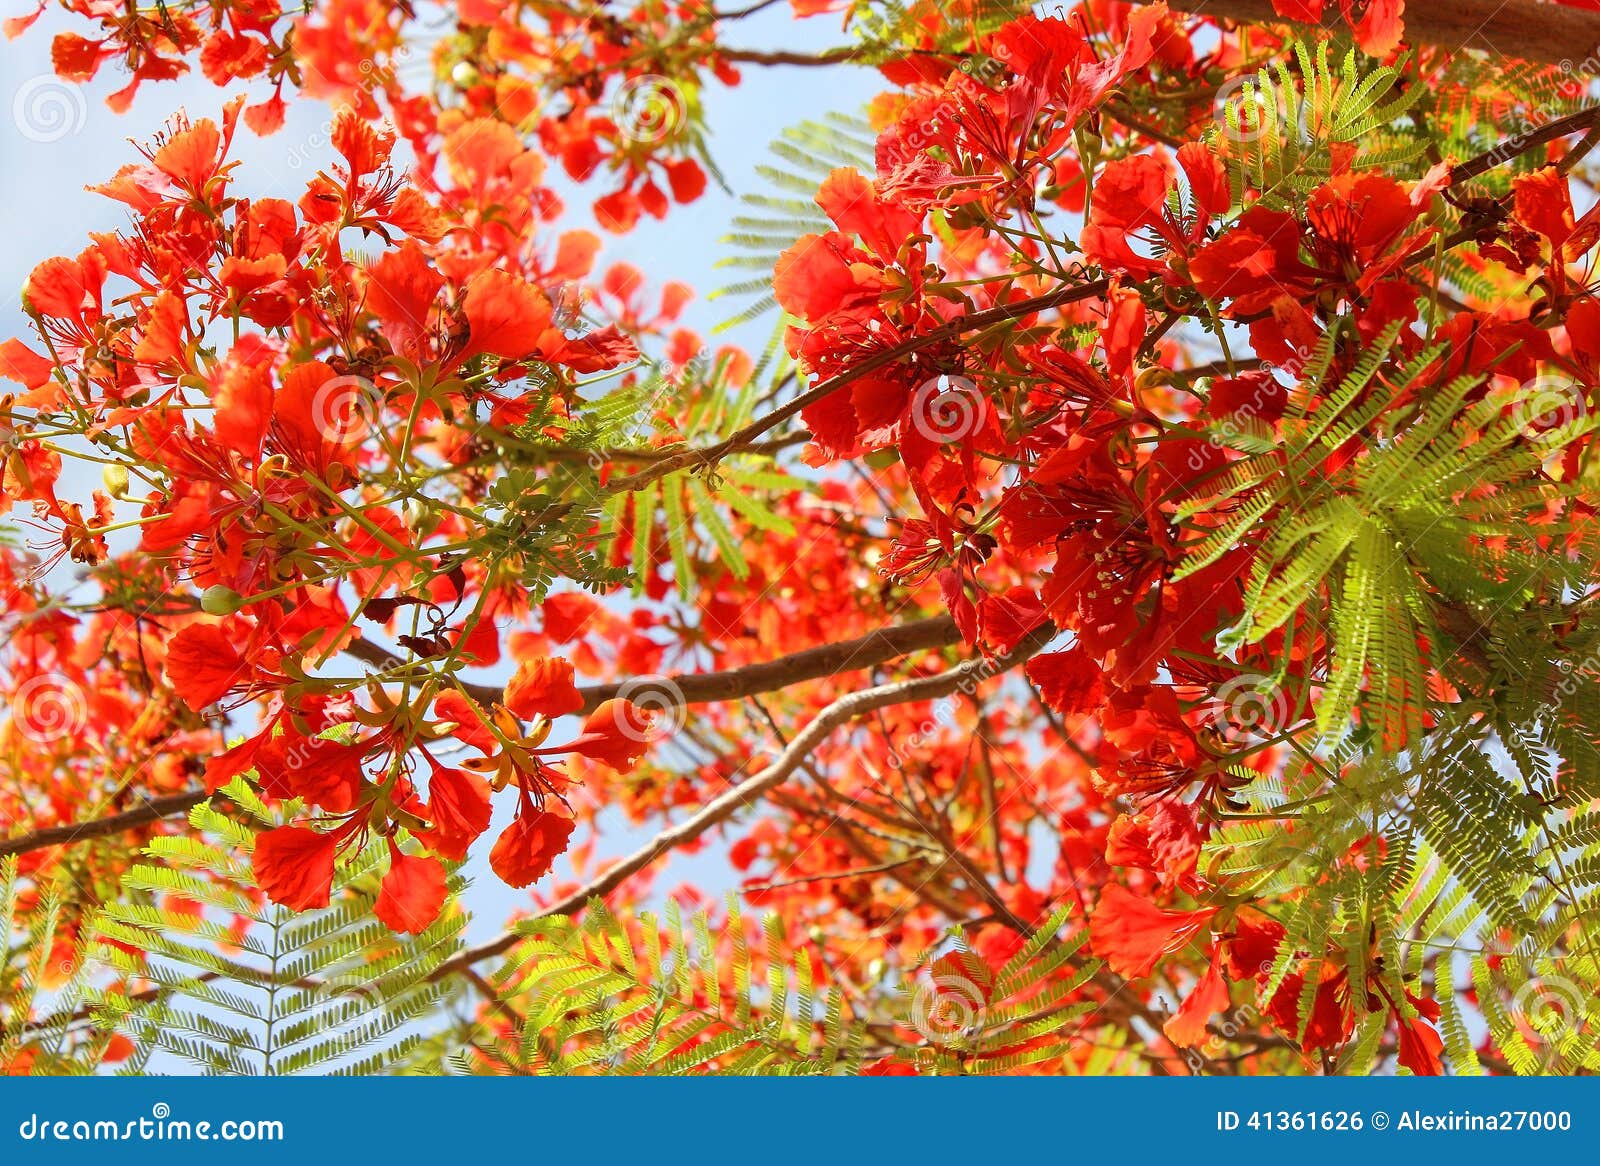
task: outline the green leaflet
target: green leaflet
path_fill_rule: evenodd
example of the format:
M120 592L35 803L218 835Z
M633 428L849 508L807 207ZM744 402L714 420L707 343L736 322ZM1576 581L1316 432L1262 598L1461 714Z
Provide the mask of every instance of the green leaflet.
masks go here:
M1400 761L1355 757L1336 780L1313 763L1290 775L1288 790L1267 782L1245 792L1253 813L1225 823L1207 846L1216 875L1250 897L1297 896L1278 917L1287 933L1263 996L1269 996L1303 953L1333 950L1354 982L1376 975L1399 1000L1404 989L1437 1002L1449 1071L1468 1074L1484 1070L1474 1044L1485 1023L1513 1072L1567 1073L1600 1065L1595 1039L1600 993L1600 871L1582 864L1595 848L1587 797L1568 792L1530 799L1550 779L1555 737L1536 729L1513 745L1509 729L1486 734L1482 707L1471 701L1446 713L1419 750ZM1375 1052L1366 1029L1360 1026L1340 1070L1362 1072ZM1293 817L1271 815L1286 794L1314 792ZM1469 1004L1458 993L1471 984L1479 997Z
M1498 610L1540 588L1576 583L1583 564L1547 554L1526 523L1575 488L1538 473L1553 452L1594 425L1586 419L1530 441L1525 421L1499 397L1470 398L1483 379L1466 375L1433 384L1443 348L1425 348L1384 384L1375 376L1396 341L1392 327L1341 378L1329 371L1330 336L1312 357L1301 385L1291 394L1278 445L1265 453L1255 433L1238 447L1228 426L1215 429L1212 440L1243 455L1206 493L1178 512L1182 522L1206 513L1210 525L1188 545L1180 579L1250 546L1243 618L1218 638L1222 651L1260 642L1287 626L1310 626L1327 636L1331 658L1318 709L1319 741L1331 749L1350 732L1354 718L1397 750L1417 741L1428 673L1447 652L1427 660L1424 647L1449 647L1443 627L1459 625L1462 610ZM1398 396L1417 402L1390 430L1375 425L1375 418ZM1493 545L1480 535L1485 529L1501 537Z
M493 979L502 996L523 1013L519 1031L474 1054L458 1054L448 1061L457 1072L632 1075L734 1074L814 1074L852 1071L860 1062L864 1033L837 991L817 993L808 954L790 962L776 918L765 921L768 975L758 982L752 974L753 959L743 940L743 922L735 906L721 933L736 937L730 959L719 959L704 912L686 923L672 903L664 920L644 912L636 922L643 941L637 947L625 923L596 899L586 908L582 922L556 916L519 925L520 940Z
M771 293L773 271L779 256L804 235L825 232L835 228L814 200L818 187L834 168L852 167L871 175L876 137L864 119L829 112L821 122L805 121L787 129L768 147L774 163L757 167L756 173L773 189L745 194L741 200L747 211L732 218L731 231L721 241L734 252L716 265L749 275L712 292L709 298L758 296L733 318L717 326L719 332L759 318L777 305Z
M642 594L658 537L665 545L679 595L689 597L704 561L718 562L737 578L746 578L750 569L730 518L737 515L757 531L792 534L794 525L772 508L776 500L812 488L809 482L773 469L771 451L757 454L731 453L712 466L679 469L630 493L614 493L606 502L604 516L612 531L632 525L633 593ZM779 319L770 344L745 382L737 387L728 382L726 361L694 360L675 384L661 379L652 392L623 391L650 401L650 411L670 415L674 429L690 444L703 449L736 432L752 419L764 386L776 391L793 377L793 366L779 344L785 320ZM652 426L648 415L642 415L633 424L611 432L628 436L622 447L642 446ZM609 405L610 398L601 398L604 416L627 416L627 404Z

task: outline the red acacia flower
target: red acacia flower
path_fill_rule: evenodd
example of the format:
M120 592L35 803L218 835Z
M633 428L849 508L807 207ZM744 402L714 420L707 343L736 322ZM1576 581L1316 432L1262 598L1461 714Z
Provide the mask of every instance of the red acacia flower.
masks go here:
M1230 997L1226 980L1218 963L1211 962L1174 1014L1163 1025L1163 1032L1176 1046L1192 1047L1203 1043L1210 1036L1208 1026L1214 1016L1227 1011L1230 1005Z
M604 702L586 718L579 736L567 744L534 750L535 753L576 753L600 762L618 773L628 772L649 749L651 726L655 716L654 711L621 699L612 699Z
M420 835L434 852L453 860L464 859L472 843L488 829L493 814L489 785L483 777L467 770L433 764L428 791L428 817L432 827Z
M583 707L584 700L574 684L574 668L570 661L548 657L533 657L522 661L505 690L504 705L522 719L530 720L537 716L553 718L577 711Z
M1231 198L1223 162L1203 143L1188 143L1178 149L1176 157L1185 177L1192 210L1186 219L1174 214L1169 203L1174 184L1168 167L1154 155L1141 154L1109 163L1095 184L1093 203L1080 240L1087 257L1107 268L1143 276L1160 271L1184 271L1188 254L1204 239L1209 222L1229 209ZM1164 246L1160 257L1136 252L1130 244L1145 232Z
M218 701L251 672L239 649L237 635L230 635L220 624L192 623L179 630L167 644L167 679L191 708L198 711Z

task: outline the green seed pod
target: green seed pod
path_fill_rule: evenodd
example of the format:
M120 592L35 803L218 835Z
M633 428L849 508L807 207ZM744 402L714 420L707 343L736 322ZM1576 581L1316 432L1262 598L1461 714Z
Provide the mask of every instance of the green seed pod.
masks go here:
M201 607L206 613L214 615L229 615L238 611L244 604L243 597L233 589L218 583L206 589L201 596Z

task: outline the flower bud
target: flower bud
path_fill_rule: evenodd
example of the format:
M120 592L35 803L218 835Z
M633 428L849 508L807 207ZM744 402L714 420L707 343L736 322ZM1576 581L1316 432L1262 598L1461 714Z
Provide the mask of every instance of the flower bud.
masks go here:
M117 499L126 499L130 480L128 469L124 466L119 464L107 464L103 470L102 477L106 492L111 497Z

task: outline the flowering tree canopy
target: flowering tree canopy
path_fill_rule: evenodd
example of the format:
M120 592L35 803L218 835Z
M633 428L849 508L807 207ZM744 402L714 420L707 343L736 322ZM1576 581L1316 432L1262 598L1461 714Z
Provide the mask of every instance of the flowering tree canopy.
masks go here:
M1090 1073L1538 1073L1600 1068L1600 616L1597 204L1600 17L1593 4L1286 0L1074 4L1042 13L1005 0L576 3L571 0L39 1L4 31L49 41L56 87L115 73L114 112L200 73L216 96L112 161L94 192L123 205L121 230L51 240L20 294L28 329L0 345L6 544L0 548L0 857L9 955L0 970L0 1066L21 1074L181 1064L210 1071ZM693 216L719 174L715 106L758 69L785 69L802 101L727 240L730 331L692 331L681 273L600 260L605 238ZM243 137L287 141L299 105L321 111L326 149L288 191L235 158ZM738 47L773 17L832 28L838 47L812 52ZM882 91L865 110L818 108L818 75L874 70ZM512 918L468 918L486 884Z

